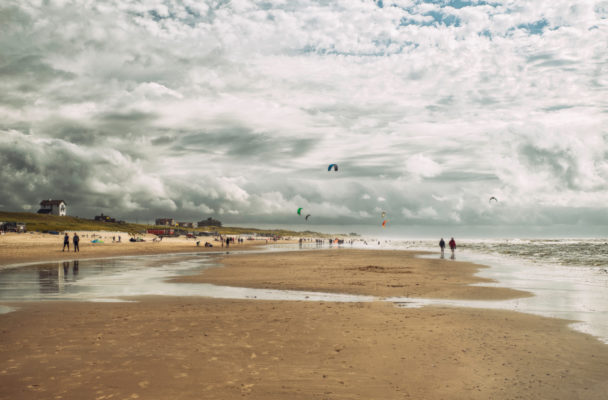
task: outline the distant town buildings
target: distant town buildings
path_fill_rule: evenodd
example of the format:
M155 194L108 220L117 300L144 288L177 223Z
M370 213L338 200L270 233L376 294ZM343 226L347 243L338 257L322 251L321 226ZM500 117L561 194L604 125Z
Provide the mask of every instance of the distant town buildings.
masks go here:
M65 216L67 213L67 207L66 203L62 200L54 200L48 199L50 200L44 200L40 202L40 208L37 213L42 214L54 215L59 216Z
M218 220L212 219L214 218L209 217L208 219L204 220L198 222L198 227L207 226L214 226L221 227L222 225L222 223Z
M214 226L221 227L222 223L219 221L212 218L209 218L205 220L197 222L178 222L174 220L176 219L170 218L156 218L155 221L155 225L160 226L174 227L185 228L193 228L209 226Z
M104 215L102 212L101 215L97 216L94 217L94 220L96 221L105 222L114 223L116 222L115 218L111 218L110 216Z
M155 221L155 225L166 226L176 226L176 223L174 219L170 218L157 218Z

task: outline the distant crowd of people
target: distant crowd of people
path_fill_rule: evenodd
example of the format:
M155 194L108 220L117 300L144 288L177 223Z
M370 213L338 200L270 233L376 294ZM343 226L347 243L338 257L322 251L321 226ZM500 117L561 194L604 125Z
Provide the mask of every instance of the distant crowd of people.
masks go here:
M243 238L227 237L222 237L220 234L219 240L221 244L221 247L229 247L232 242L233 245L235 242L239 244L245 243ZM80 238L75 231L71 240L74 252L79 252L79 246ZM449 246L451 253L451 259L455 259L455 255L456 243L454 238L452 237L446 245ZM65 233L64 238L62 251L70 251L70 237L68 233ZM442 237L439 242L441 258L444 258L446 243ZM334 244L343 245L345 240L339 239L328 239L327 241L330 247ZM325 244L325 239L314 239L314 241L317 247L321 247ZM304 241L313 241L310 237L306 239L300 238L298 242L301 249ZM111 240L114 242L121 242L120 236L118 236L118 241L114 235ZM210 242L205 242L204 247L214 247ZM351 240L347 242L352 246L354 241ZM197 241L195 245L200 246L200 241ZM367 245L367 241L363 243Z

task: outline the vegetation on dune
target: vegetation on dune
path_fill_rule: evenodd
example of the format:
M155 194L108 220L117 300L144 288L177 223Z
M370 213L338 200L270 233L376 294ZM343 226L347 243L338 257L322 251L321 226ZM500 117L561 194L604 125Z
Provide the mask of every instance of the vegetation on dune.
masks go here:
M74 230L101 231L120 231L124 232L135 233L144 231L147 227L146 225L129 223L122 224L116 223L108 223L81 218L68 216L60 216L32 213L20 212L0 212L0 221L11 222L22 222L27 224L27 231L70 231Z
M138 234L145 233L147 229L165 229L169 227L164 226L130 223L114 223L98 221L88 219L69 216L59 216L21 212L0 212L0 221L9 222L22 222L27 224L27 230L43 232L50 231L116 231L127 232L133 234ZM273 236L293 236L330 237L335 235L324 234L308 231L300 232L278 229L264 229L232 227L222 227L206 226L198 228L178 228L191 232L215 232L224 235L255 234Z

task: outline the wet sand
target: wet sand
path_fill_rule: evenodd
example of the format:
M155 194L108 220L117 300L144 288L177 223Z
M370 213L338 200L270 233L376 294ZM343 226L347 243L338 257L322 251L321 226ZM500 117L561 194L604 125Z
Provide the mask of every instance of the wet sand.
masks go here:
M530 296L530 293L506 288L497 288L469 285L490 282L486 279L473 276L483 266L464 262L453 262L449 260L418 258L423 252L374 250L355 250L344 248L335 248L325 251L286 252L270 254L239 254L220 258L222 264L226 268L215 268L207 270L201 275L182 277L174 281L194 283L202 282L220 285L259 288L283 289L382 296L481 300L496 300Z
M134 303L95 303L55 302L11 304L20 310L0 316L0 399L82 398L103 399L231 399L236 398L275 399L604 399L608 389L608 347L590 336L570 330L566 321L511 312L437 307L415 309L399 308L389 303L346 303L207 299L203 298L145 297ZM184 280L248 286L328 291L386 296L424 296L495 299L527 295L523 292L466 286L480 280L471 275L481 266L445 260L415 259L411 253L339 250L224 256L225 267L210 269Z

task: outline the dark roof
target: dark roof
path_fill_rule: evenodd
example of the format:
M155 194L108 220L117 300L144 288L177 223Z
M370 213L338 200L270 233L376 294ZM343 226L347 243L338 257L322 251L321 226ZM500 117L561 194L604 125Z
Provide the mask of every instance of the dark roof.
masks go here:
M50 200L45 200L41 201L40 205L42 206L55 205L59 205L62 203L66 203L62 200L52 200L48 199Z

